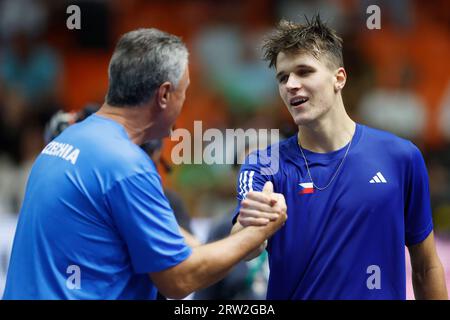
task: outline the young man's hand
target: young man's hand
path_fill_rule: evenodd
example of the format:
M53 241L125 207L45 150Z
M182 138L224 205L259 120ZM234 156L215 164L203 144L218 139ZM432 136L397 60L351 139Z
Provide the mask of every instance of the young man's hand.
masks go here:
M238 221L243 227L252 226L265 226L271 221L276 221L281 215L282 225L287 218L286 214L287 208L284 195L273 192L273 183L269 181L265 183L265 184L262 192L258 192L252 191L248 193L246 199L242 200L240 212L238 217Z

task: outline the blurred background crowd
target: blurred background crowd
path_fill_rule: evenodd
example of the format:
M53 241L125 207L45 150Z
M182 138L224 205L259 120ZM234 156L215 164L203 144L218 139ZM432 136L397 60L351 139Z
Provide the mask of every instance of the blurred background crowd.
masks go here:
M232 0L226 1L194 0L93 0L69 1L31 0L0 0L0 297L14 229L31 165L44 146L44 129L52 115L59 110L79 111L89 104L102 104L107 88L107 66L116 41L123 33L139 27L154 27L181 36L189 47L191 83L183 111L176 127L192 130L194 120L202 121L203 130L210 128L278 128L285 138L297 130L278 94L274 74L261 59L260 39L282 18L300 22L318 12L344 38L344 61L348 76L344 94L344 103L351 117L360 123L390 131L415 142L423 152L429 172L432 205L439 252L447 272L447 280L450 284L450 110L450 2L445 0L428 1L410 0L383 1L369 0ZM185 225L203 243L229 234L231 215L236 204L235 193L238 165L191 165L172 166L172 170L160 170L165 186L177 192L186 209L188 219ZM213 289L198 293L194 298L264 298L267 265L263 256L257 260L237 266L231 276ZM381 10L381 30L369 30L366 26L367 6L377 4ZM81 30L68 30L66 9L73 3L81 8ZM166 138L161 157L170 164L171 150L175 143ZM412 297L411 285L408 278L408 297Z

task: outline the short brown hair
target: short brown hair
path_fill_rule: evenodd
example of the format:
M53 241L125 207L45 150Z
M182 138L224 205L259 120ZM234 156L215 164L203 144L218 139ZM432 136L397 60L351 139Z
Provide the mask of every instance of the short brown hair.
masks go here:
M334 30L322 22L319 15L315 15L311 20L306 19L306 24L297 24L293 22L285 20L280 21L273 33L267 36L264 41L262 46L264 60L269 61L269 67L276 67L276 63L277 57L280 52L306 52L312 54L317 60L321 55L325 55L331 67L344 67L343 61L342 48L343 41Z

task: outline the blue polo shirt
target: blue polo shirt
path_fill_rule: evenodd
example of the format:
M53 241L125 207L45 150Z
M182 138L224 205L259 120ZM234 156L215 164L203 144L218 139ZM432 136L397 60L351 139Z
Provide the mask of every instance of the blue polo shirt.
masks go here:
M238 214L241 200L252 190L261 191L266 181L273 181L275 192L284 194L286 200L288 219L285 225L269 240L268 247L270 272L267 299L406 299L405 247L421 243L433 230L427 170L421 153L415 145L392 134L357 124L355 134L347 156L338 174L329 187L321 191L313 187L297 142L296 135L265 150L251 154L241 168L237 183L238 203L234 217ZM336 171L349 145L331 153L316 153L304 150L314 183L320 187L326 186Z
M36 160L30 174L16 232L7 278L4 299L156 299L156 289L148 274L175 266L187 258L192 251L184 242L172 211L163 191L160 178L153 163L146 153L130 140L124 128L116 122L100 116L92 115L84 121L70 127L46 146Z

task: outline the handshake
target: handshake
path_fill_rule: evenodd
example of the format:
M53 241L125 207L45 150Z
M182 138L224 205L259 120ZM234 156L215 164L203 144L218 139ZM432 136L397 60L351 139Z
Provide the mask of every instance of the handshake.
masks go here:
M246 198L241 201L241 208L237 220L242 227L257 227L265 229L266 233L266 239L272 236L276 231L282 227L287 219L287 208L284 196L282 194L273 192L273 186L272 182L268 181L261 192L252 191L248 193ZM265 248L267 244L267 239L261 246L245 258L245 260L251 260L260 254Z
M273 183L269 181L265 183L262 192L250 191L245 199L241 203L241 207L238 219L239 223L244 227L251 226L266 226L271 221L278 222L280 228L283 225L287 218L286 212L287 208L284 196L281 194L273 192Z

